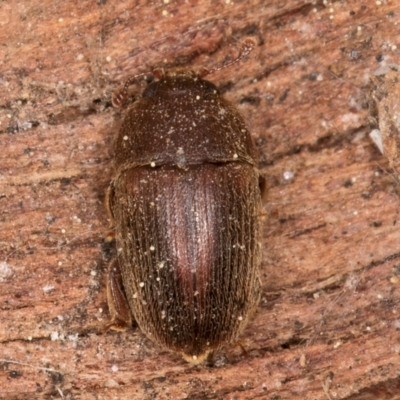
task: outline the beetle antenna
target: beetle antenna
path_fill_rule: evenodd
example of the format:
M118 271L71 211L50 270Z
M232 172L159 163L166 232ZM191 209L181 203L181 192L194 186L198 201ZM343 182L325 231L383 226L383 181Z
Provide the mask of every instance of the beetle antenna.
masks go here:
M147 73L140 73L142 74L134 75L127 79L123 87L119 89L118 89L112 94L112 98L111 100L113 107L117 108L122 106L126 101L128 97L128 89L131 84L135 83L138 79L144 77L146 80Z
M236 63L246 56L253 50L256 45L256 42L251 38L247 38L242 43L240 51L237 57L230 61L218 67L216 67L211 69L203 68L205 67L199 69L198 75L201 79L205 76L221 70L226 68Z

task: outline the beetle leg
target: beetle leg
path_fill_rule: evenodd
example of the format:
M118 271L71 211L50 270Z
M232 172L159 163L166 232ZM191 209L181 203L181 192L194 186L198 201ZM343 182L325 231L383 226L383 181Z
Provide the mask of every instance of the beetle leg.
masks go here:
M116 257L110 264L108 272L107 283L107 299L112 321L106 326L105 330L113 329L114 330L123 331L132 325L132 319L128 303L123 290L121 273L118 260Z

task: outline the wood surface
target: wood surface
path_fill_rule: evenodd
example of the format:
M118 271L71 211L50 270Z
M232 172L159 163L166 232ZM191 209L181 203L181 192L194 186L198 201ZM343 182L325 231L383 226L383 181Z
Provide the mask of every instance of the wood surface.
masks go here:
M173 0L155 1L51 1L13 0L0 2L0 399L200 399L337 400L400 399L400 287L399 178L369 137L371 114L369 99L371 77L386 70L388 64L400 64L400 12L398 0L299 1L232 0L218 1ZM246 60L207 77L241 110L251 130L260 156L260 167L269 185L263 227L262 297L258 311L241 338L240 345L229 346L217 355L213 365L192 366L176 355L161 350L134 328L125 332L102 332L109 319L105 288L105 275L112 251L104 240L109 228L104 203L105 191L112 175L112 142L120 112L111 108L110 96L128 76L161 67L211 68L236 55L242 40L252 36L258 44ZM142 92L144 84L131 88L136 94Z

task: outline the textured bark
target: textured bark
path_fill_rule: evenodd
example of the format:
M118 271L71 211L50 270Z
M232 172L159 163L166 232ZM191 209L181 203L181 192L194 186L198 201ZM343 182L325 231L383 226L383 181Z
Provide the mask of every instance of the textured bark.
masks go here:
M343 399L400 399L400 282L399 179L369 137L369 79L387 63L400 63L400 14L397 1L244 1L199 2L193 1L124 1L34 2L26 0L0 3L0 233L0 399L9 399ZM103 195L112 175L112 143L119 114L110 105L111 94L128 75L150 71L157 66L212 67L237 54L239 42L250 35L259 43L247 60L207 77L239 108L253 133L269 189L265 209L261 304L240 341L247 354L234 345L217 355L214 366L191 366L175 355L161 350L135 329L122 333L101 331L109 321L105 289L105 274L111 251L102 240L109 230Z

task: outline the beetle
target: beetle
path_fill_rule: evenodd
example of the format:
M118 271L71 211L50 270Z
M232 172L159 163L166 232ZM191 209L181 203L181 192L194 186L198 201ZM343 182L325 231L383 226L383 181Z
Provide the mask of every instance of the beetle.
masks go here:
M202 78L207 75L238 61L250 52L256 43L248 38L243 44L239 56L221 67L197 72L177 68L166 71L159 69L153 71L156 80L148 84L141 97L127 109L115 143L115 175L110 185L106 200L117 245L117 257L110 263L107 286L107 295L112 321L109 328L124 329L132 324L132 316L146 336L163 347L181 355L190 363L199 363L222 346L235 340L243 330L258 304L260 295L259 263L261 250L259 242L262 182L258 169L254 145L242 117L233 105L223 98L214 84ZM113 97L113 104L118 107L127 99L128 88L141 74L129 79L122 90L117 91Z

